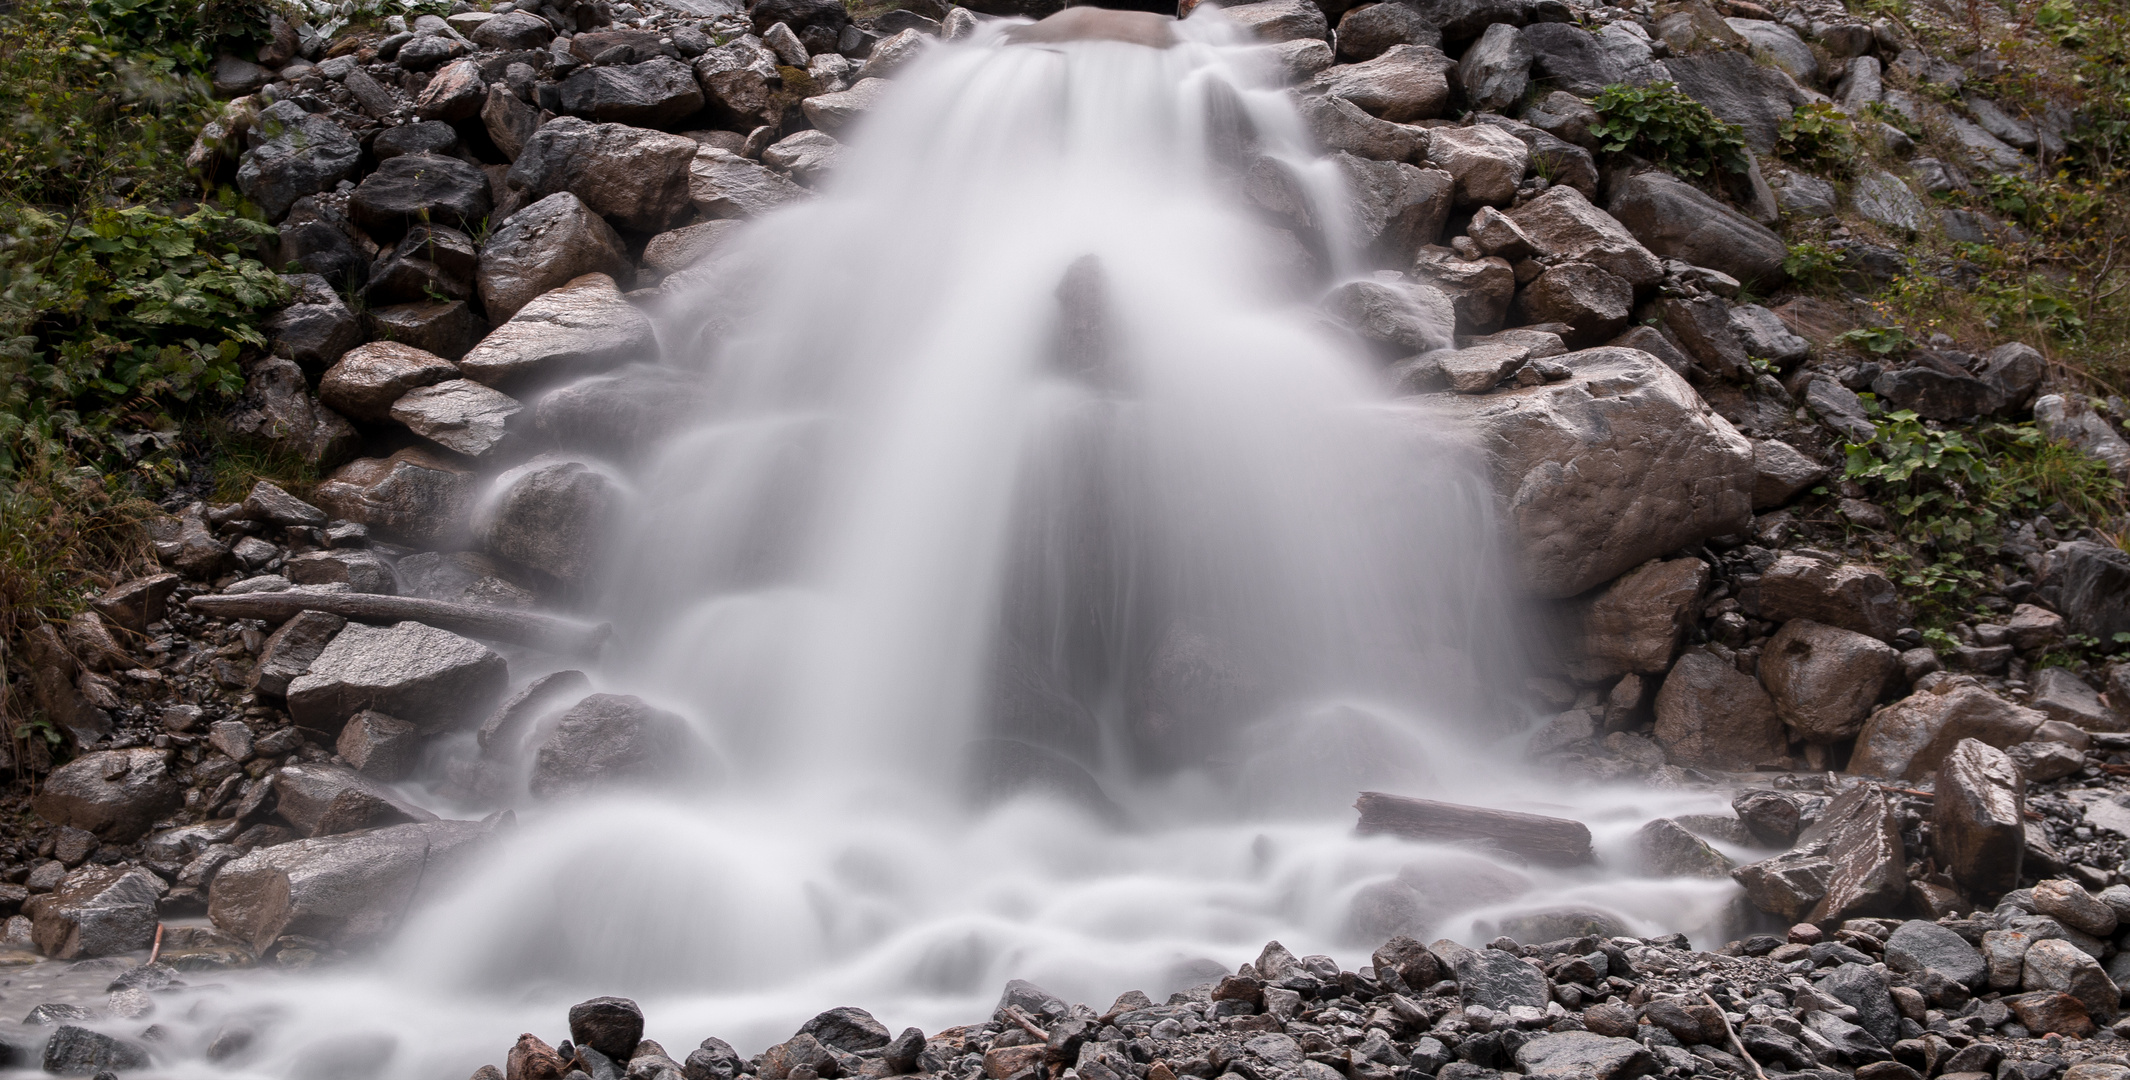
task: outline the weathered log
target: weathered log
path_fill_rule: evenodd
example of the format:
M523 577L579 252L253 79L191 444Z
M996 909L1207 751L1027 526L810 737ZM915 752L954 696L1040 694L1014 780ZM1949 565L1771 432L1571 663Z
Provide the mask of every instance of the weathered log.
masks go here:
M282 622L305 610L318 611L373 625L413 621L470 637L527 646L566 655L594 656L611 632L610 624L591 624L567 618L522 611L412 597L346 592L318 592L298 589L285 592L199 596L186 602L189 610L212 617L261 619L270 622Z
M1355 805L1359 813L1358 831L1363 834L1388 834L1415 840L1449 842L1481 842L1536 862L1552 865L1576 865L1594 861L1590 830L1578 821L1363 791Z

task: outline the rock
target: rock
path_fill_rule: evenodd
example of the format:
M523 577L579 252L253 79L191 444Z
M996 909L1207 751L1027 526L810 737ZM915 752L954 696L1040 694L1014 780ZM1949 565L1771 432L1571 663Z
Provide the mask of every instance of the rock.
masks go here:
M388 255L374 263L370 278L361 294L367 302L380 305L418 301L431 297L462 301L472 296L471 279L477 256L471 237L455 229L437 225L415 224Z
M722 126L739 131L780 122L782 109L782 87L776 56L743 40L708 50L694 61L694 72L705 93L709 113Z
M699 148L689 168L688 192L695 207L707 217L743 219L757 217L806 197L806 191L782 176L746 158L712 147L704 146Z
M1768 175L1768 181L1776 197L1779 212L1805 219L1821 219L1831 217L1839 211L1839 195L1832 183L1819 177L1787 169L1777 169Z
M419 623L404 622L386 628L351 624L334 637L304 675L291 682L287 695L290 714L300 726L336 733L353 714L370 708L409 721L427 733L471 725L501 697L509 682L504 659L476 642Z
M46 1073L63 1076L109 1075L119 1070L140 1070L152 1067L152 1060L145 1049L133 1043L75 1025L61 1025L45 1043L41 1058L41 1066Z
M487 455L506 439L508 420L524 408L517 400L469 379L453 379L410 390L391 406L390 416L417 434L448 449L475 458Z
M1971 738L2001 749L2029 739L2045 718L2039 713L2008 703L1969 681L1942 677L1942 681L1880 710L1868 720L1859 736L1849 767L1851 774L1899 779L1919 779L1937 769L1960 740Z
M2098 961L2067 941L2056 939L2034 941L2025 953L2021 987L2030 992L2069 994L2083 1006L2088 1016L2102 1023L2112 1023L2117 1017L2120 1004L2119 990L2108 977Z
M1893 971L1914 973L1933 973L1977 991L1985 987L1988 975L1987 966L1976 948L1954 931L1932 922L1909 920L1896 929L1885 941L1886 964Z
M605 536L618 517L625 496L619 484L605 473L579 461L538 459L498 478L495 495L485 506L475 529L485 548L492 554L569 584L583 584L597 567Z
M2084 540L2058 544L2046 554L2037 580L2036 601L2064 615L2068 631L2109 642L2117 632L2130 631L2130 555L2112 546Z
M2058 742L2037 740L2016 744L2006 750L2007 754L2027 779L2033 782L2044 783L2074 775L2087 766L2084 754L2078 750Z
M314 491L314 499L333 516L362 524L389 536L425 546L439 546L463 530L465 516L472 503L472 477L462 468L419 448L410 447L383 459L362 459L340 468Z
M1819 849L1832 866L1826 893L1804 920L1815 924L1894 911L1907 895L1904 848L1900 831L1900 820L1876 785L1858 784L1834 799L1799 840L1799 849Z
M1399 281L1366 279L1347 282L1331 289L1319 306L1354 332L1360 339L1386 358L1427 352L1448 346L1453 339L1454 313L1449 304L1436 293Z
M801 185L811 188L824 179L842 150L842 144L822 131L808 130L785 137L762 151L761 160L765 165L785 173Z
M1479 39L1469 47L1459 62L1456 75L1466 103L1474 109L1501 112L1523 99L1529 83L1532 53L1518 28L1507 23L1489 25ZM1341 26L1341 48L1345 45L1343 20Z
M110 624L135 633L145 635L149 624L164 619L168 601L182 580L176 574L162 573L133 578L114 586L89 602L92 609Z
M1764 648L1758 670L1779 715L1807 742L1832 743L1854 738L1888 683L1900 669L1899 655L1892 647L1868 636L1800 618L1786 622Z
M298 198L332 190L341 182L357 177L363 151L356 137L324 115L306 113L293 102L277 103L262 111L249 138L251 146L240 158L236 180L240 192L257 203L269 220L276 221L286 216Z
M1761 582L1760 617L1776 622L1802 618L1888 641L1905 621L1892 582L1876 569L1850 564L1833 564L1805 556L1783 555L1763 573Z
M1581 262L1596 265L1638 289L1654 286L1664 278L1663 264L1618 221L1591 204L1583 194L1571 187L1555 186L1506 214L1524 233L1540 253L1558 262Z
M1795 30L1780 23L1759 19L1733 17L1725 20L1727 25L1744 39L1752 56L1764 63L1770 63L1784 71L1801 86L1811 86L1819 82L1820 69L1816 54Z
M1699 877L1720 880L1727 880L1735 865L1726 857L1672 819L1660 818L1648 823L1636 832L1633 839L1637 870L1650 877Z
M1624 82L1626 74L1590 31L1568 23L1542 23L1524 27L1523 38L1532 55L1531 77L1535 82L1579 98L1592 98L1607 86Z
M275 812L301 836L317 837L409 822L435 821L435 816L399 799L393 792L358 772L343 766L322 763L289 765L274 773Z
M285 274L282 279L294 289L293 302L267 318L264 327L275 353L293 360L307 371L322 371L362 341L362 323L323 276L316 274Z
M335 753L362 776L379 781L390 782L404 779L419 757L421 741L418 729L412 724L379 712L367 710L356 714L347 721L336 742Z
M2046 362L2039 352L2030 346L2017 342L1997 346L1986 355L1976 374L1991 390L1995 398L1997 413L2015 412L2027 406L2041 385L2046 372Z
M30 802L38 815L55 824L86 830L111 843L124 844L147 834L157 820L183 806L182 791L168 768L168 751L143 748L89 752L53 770Z
M1833 863L1822 854L1802 852L1787 852L1782 855L1739 867L1731 876L1745 889L1747 898L1755 908L1789 921L1802 920L1826 894L1833 874Z
M1450 100L1449 74L1456 66L1437 49L1421 45L1398 45L1363 63L1333 66L1314 77L1305 89L1305 93L1321 93L1344 98L1377 118L1395 122L1409 122L1439 117L1447 110Z
M2051 394L2038 397L2032 404L2036 424L2053 439L2069 443L2087 455L2106 464L2111 474L2119 480L2130 474L2130 446L2105 418L2088 408L2078 399L2067 401L2062 395Z
M1752 369L1742 341L1731 326L1728 304L1717 295L1703 295L1662 297L1654 305L1664 327L1692 359L1694 365L1703 373L1731 381L1746 381L1752 377Z
M2091 731L2119 731L2125 729L2125 721L2100 696L2091 686L2067 669L2050 667L2034 673L2028 705L2051 719L2060 721Z
M1346 183L1354 242L1366 252L1372 265L1403 269L1411 267L1420 248L1438 239L1453 203L1454 179L1440 170L1419 168L1400 162L1369 161L1344 153L1330 155Z
M1858 396L1831 378L1820 376L1812 379L1807 386L1805 402L1824 424L1850 441L1867 442L1876 437L1876 430L1868 417Z
M1735 666L1702 650L1690 650L1673 665L1655 699L1656 737L1672 764L1746 771L1764 763L1780 762L1787 758L1781 721L1769 696L1752 677L1739 672Z
M1454 967L1461 1000L1468 1006L1477 1005L1503 1012L1514 1006L1541 1008L1550 1000L1551 986L1545 975L1518 955L1493 949L1467 950L1456 957Z
M490 211L487 176L479 168L454 158L428 154L407 154L387 159L358 185L348 204L349 218L376 237L395 239L417 223L431 223L468 231L477 230Z
M70 873L59 888L33 905L35 914L32 936L37 948L51 959L68 960L118 955L149 947L155 938L159 919L160 882L147 871L135 867L91 865Z
M935 40L917 27L900 30L877 42L855 74L855 79L861 82L870 78L890 78L926 52Z
M459 369L466 377L484 385L505 390L548 383L608 369L632 359L655 357L656 341L649 318L623 298L613 280L602 274L587 274L529 302L460 359Z
M1556 90L1537 100L1524 111L1522 117L1524 121L1566 142L1587 150L1597 149L1601 142L1589 132L1599 119L1595 111L1587 101L1573 93Z
M492 49L515 51L544 48L554 38L554 30L545 18L522 11L512 11L483 22L468 35L475 44Z
M528 141L506 177L506 185L529 203L565 190L579 197L587 207L624 229L651 234L673 226L690 212L689 167L699 145L687 137L619 124L594 124L572 116L543 123Z
M1899 232L1912 233L1921 228L1928 219L1926 206L1900 179L1882 170L1866 170L1856 178L1850 193L1852 203L1856 212L1865 219Z
M521 610L536 607L537 595L515 579L515 575L501 564L478 552L463 551L448 553L423 553L403 558L396 567L402 579L404 595L461 603Z
M2024 777L2011 759L2000 750L1976 739L1961 739L1945 757L1937 772L1933 810L1933 853L1941 867L1973 897L1998 896L2018 885L2024 850Z
M512 215L492 236L481 252L477 281L480 297L491 318L507 320L535 298L586 274L599 273L618 279L627 278L631 268L627 247L613 228L573 193L562 191L541 199Z
M1384 121L1371 116L1344 98L1333 96L1301 98L1295 104L1319 145L1329 152L1344 152L1377 161L1411 162L1421 154L1424 141L1420 132L1411 126ZM1385 3L1371 6L1403 8L1403 4Z
M1805 358L1810 348L1808 341L1791 332L1775 313L1759 305L1742 304L1731 307L1728 316L1731 328L1737 335L1749 356L1769 360L1786 367Z
M846 90L805 98L801 104L803 112L816 129L838 138L846 138L853 124L868 111L875 107L890 85L885 79L870 78L860 80Z
M260 951L285 934L317 938L344 949L371 944L397 928L405 914L425 898L448 889L477 842L487 834L486 827L469 821L397 825L375 830L293 841L255 850L222 866L211 883L208 914L215 927Z
M1553 1078L1588 1078L1592 1080L1630 1080L1656 1072L1658 1068L1656 1057L1640 1043L1628 1038L1611 1038L1586 1030L1542 1034L1526 1042L1515 1051L1515 1060L1526 1076Z
M1872 384L1872 391L1899 408L1912 410L1927 419L1950 420L1986 414L1994 410L1994 399L1987 384L1971 377L1923 365L1918 365L1881 374Z
M1522 322L1530 324L1564 323L1573 331L1575 341L1584 344L1606 340L1625 328L1632 310L1634 291L1629 283L1599 267L1589 263L1572 262L1553 265L1519 293L1512 310Z
M1523 365L1528 352L1524 347L1505 344L1473 345L1464 349L1440 349L1424 354L1409 365L1401 365L1401 386L1413 385L1422 381L1445 382L1453 392L1469 394L1485 393L1495 388L1504 377Z
M678 60L661 56L642 63L580 67L558 85L561 112L595 121L651 128L670 128L701 110L706 99L690 67Z
M2031 1033L2054 1033L2080 1039L2093 1034L2094 1026L2083 1005L2077 998L2065 993L2038 992L2009 996L2003 999L2017 1022Z
M2025 954L2034 939L2026 933L2007 930L1991 930L1984 933L1981 948L1986 965L1989 988L1999 991L2017 990L2023 975Z
M522 155L525 147L541 126L541 113L535 106L523 100L506 85L494 84L489 86L486 99L482 104L479 115L484 129L498 150L513 164Z
M1777 287L1787 279L1782 267L1788 248L1776 233L1662 170L1635 175L1616 186L1606 208L1651 253L1715 270L1762 289Z
M1489 454L1494 485L1515 530L1524 585L1535 597L1575 596L1636 566L1712 536L1742 531L1748 523L1753 476L1750 444L1701 400L1683 380L1647 353L1602 347L1553 358L1573 373L1567 381L1482 395L1429 398L1430 410L1445 410L1469 425ZM1565 476L1579 477L1578 484L1560 483Z
M1709 566L1698 559L1653 560L1615 579L1586 604L1581 613L1579 645L1569 673L1581 683L1600 683L1627 673L1658 674L1668 669L1686 630L1698 613L1697 607L1709 580Z
M1400 3L1370 3L1348 10L1340 17L1336 36L1338 60L1349 63L1369 60L1398 45L1441 46L1440 31L1412 6Z
M326 372L319 384L320 401L346 416L372 424L389 421L391 405L412 390L455 378L458 368L437 355L418 348L389 341L378 341L351 349Z
M536 799L566 798L617 785L636 785L675 778L685 773L695 739L685 719L653 708L636 697L595 693L564 713L536 753L529 789Z
M2033 902L2036 912L2056 919L2072 929L2098 937L2110 937L2115 932L2118 920L2113 908L2094 897L2076 882L2062 879L2040 881L2032 890Z
M328 613L311 611L299 613L277 628L267 639L261 650L255 673L254 690L275 697L284 697L289 683L309 670L310 665L330 641L347 624L345 619Z
M433 75L416 100L416 114L424 121L458 122L472 119L479 115L489 96L489 87L481 76L479 64L472 60L459 60L445 66Z
M568 1021L572 1040L617 1061L629 1061L636 1053L644 1030L644 1018L641 1010L633 1000L615 997L599 997L572 1006L568 1013Z
M254 362L248 377L243 407L227 420L230 432L319 468L328 468L348 458L359 444L359 435L345 419L319 405L310 395L304 373L294 362L276 356Z
M439 34L418 31L413 39L402 44L392 59L403 69L410 72L426 72L436 68L455 54L459 48L456 42Z
M372 152L379 160L408 153L427 153L454 157L459 149L458 133L452 124L436 120L427 120L385 129L376 135L372 143Z
M673 274L686 269L707 258L741 226L740 221L718 220L705 222L660 234L648 242L643 253L644 267L663 275Z
M1328 36L1330 28L1323 11L1317 4L1303 0L1258 0L1258 2L1223 7L1221 13L1266 43L1305 39L1323 40Z
M854 1054L886 1047L890 1041L889 1031L865 1010L853 1007L839 1007L819 1014L802 1026L800 1032L814 1037L823 1044L835 1049Z
M1424 249L1412 271L1416 280L1433 288L1449 300L1459 334L1490 334L1500 329L1515 293L1515 272L1506 259L1496 258L1465 260L1440 247ZM1504 344L1479 347L1515 357L1512 366L1530 358L1529 346ZM1493 389L1491 383L1481 389Z
M635 460L669 434L683 428L700 417L701 380L669 368L651 365L629 365L606 375L585 378L541 397L533 408L532 433L543 445L578 451L589 451L614 460Z
M1719 119L1741 126L1744 139L1755 153L1766 155L1774 152L1782 125L1792 118L1795 108L1815 99L1779 68L1757 62L1743 49L1667 58L1663 67L1682 91L1708 107Z
M1431 130L1427 150L1428 163L1451 174L1456 183L1458 205L1506 205L1513 199L1530 163L1530 151L1523 141L1491 124L1467 127L1439 127Z
M462 301L427 301L372 309L365 314L374 337L419 348L449 361L458 359L487 333L488 323Z

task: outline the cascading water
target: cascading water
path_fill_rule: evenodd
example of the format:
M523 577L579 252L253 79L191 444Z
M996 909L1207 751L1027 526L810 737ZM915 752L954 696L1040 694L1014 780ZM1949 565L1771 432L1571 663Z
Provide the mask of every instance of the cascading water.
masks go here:
M1567 798L1515 773L1517 643L1482 483L1424 414L1389 402L1373 362L1315 321L1308 303L1326 280L1360 272L1338 230L1341 193L1255 50L1215 16L1159 26L1169 49L1111 40L1008 44L1003 23L922 59L867 121L820 199L746 228L678 297L663 330L666 358L700 400L698 423L627 474L636 498L599 601L618 631L594 682L685 715L706 748L677 789L541 805L377 957L327 974L239 977L167 1017L169 1054L187 1059L230 1026L257 1036L219 1067L262 1076L320 1072L319 1039L408 1077L461 1077L595 993L635 997L676 1057L707 1033L756 1051L822 1008L849 1003L927 1030L980 1017L1012 976L1097 1005L1132 987L1162 994L1247 960L1268 939L1355 962L1391 931L1479 939L1516 911L1594 906L1650 933L1710 925L1730 886L1501 865L1470 853L1353 835L1350 802L1362 787L1538 810ZM1326 231L1308 253L1243 210L1238 167L1257 154L1283 157L1310 179ZM1577 794L1603 856L1650 816L1696 808L1695 795Z

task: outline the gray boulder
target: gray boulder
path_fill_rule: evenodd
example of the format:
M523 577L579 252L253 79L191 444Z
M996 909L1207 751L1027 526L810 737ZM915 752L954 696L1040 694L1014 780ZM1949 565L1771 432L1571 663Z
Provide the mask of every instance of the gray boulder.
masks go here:
M1939 680L1872 714L1859 734L1848 769L1851 774L1905 780L1920 779L1936 771L1963 739L1973 739L2000 750L2030 740L2046 718L2040 713L2009 703L1966 679L1939 676Z
M612 368L630 360L656 358L656 338L649 318L623 297L612 278L596 273L582 276L527 303L461 358L458 365L465 377L502 391L534 387Z
M1530 148L1520 139L1496 126L1478 124L1466 127L1442 127L1431 129L1427 153L1427 163L1451 174L1456 181L1458 206L1507 205L1514 197L1530 164Z
M1366 252L1372 265L1402 270L1410 267L1421 248L1436 241L1451 210L1455 191L1455 179L1441 170L1417 168L1402 162L1371 161L1345 153L1334 153L1331 158L1342 175L1349 199L1349 220L1355 229L1354 241Z
M1296 105L1319 145L1329 152L1343 152L1378 161L1410 162L1420 154L1424 145L1424 135L1412 126L1388 122L1371 116L1346 99L1334 96L1300 98ZM1403 7L1394 2L1375 6Z
M58 825L86 830L109 842L121 845L147 834L158 819L183 806L182 790L169 768L169 751L144 748L88 752L51 772L30 802L39 816Z
M349 719L336 741L335 753L363 777L390 783L404 778L418 759L421 742L420 732L414 725L377 711L362 711ZM317 829L311 835L345 830Z
M1522 32L1523 40L1531 55L1531 79L1543 89L1562 91L1580 98L1594 97L1607 86L1623 82L1627 74L1590 31L1569 23L1543 23L1525 27Z
M890 86L885 79L867 78L858 81L848 89L807 98L801 103L802 111L815 128L833 137L845 137L857 120L876 106Z
M319 404L310 392L304 372L293 361L271 356L253 363L248 376L245 395L239 410L228 418L229 431L318 468L329 468L349 458L360 444L360 436L346 419Z
M1725 50L1667 59L1662 64L1672 80L1684 92L1709 108L1717 117L1741 127L1747 144L1758 154L1773 153L1782 125L1790 120L1796 107L1811 102L1816 96L1802 89L1781 68L1758 62L1745 50Z
M619 124L594 124L577 117L563 117L541 125L525 145L506 177L505 184L529 203L564 190L577 195L587 207L623 228L650 234L673 226L690 212L688 168L699 146L694 140L682 136Z
M1328 36L1329 25L1322 8L1307 0L1258 0L1254 2L1222 8L1222 14L1249 31L1261 41L1271 42L1305 39L1321 40Z
M354 769L339 765L321 763L284 766L274 774L275 812L301 836L316 837L409 822L435 822L436 816L399 798L394 792ZM366 711L357 715L372 717L380 714ZM411 732L413 726L402 721L402 725Z
M1586 1030L1542 1034L1524 1043L1515 1053L1516 1062L1527 1077L1540 1078L1604 1080L1630 1080L1657 1072L1658 1064L1652 1051L1633 1039L1610 1037Z
M357 549L339 549L304 553L289 558L282 572L293 585L345 585L349 591L389 595L398 592L397 580L390 563L373 551Z
M429 300L370 309L365 316L372 338L405 344L434 354L448 361L456 360L476 344L488 330L488 322L462 301Z
M1827 475L1828 468L1782 441L1770 439L1754 442L1754 458L1756 477L1753 496L1753 510L1758 511L1780 506Z
M504 658L476 642L419 623L405 622L385 627L350 624L331 640L305 674L292 681L286 695L291 716L302 726L335 734L356 713L371 708L406 720L429 732L472 725L493 706L509 685Z
M599 556L626 496L618 482L605 473L579 461L538 459L501 476L474 529L489 553L567 584L583 584L598 566Z
M146 1049L134 1043L82 1027L69 1024L58 1027L44 1045L40 1060L44 1072L60 1076L93 1076L124 1070L143 1070L152 1067L152 1060Z
M643 783L670 780L687 773L690 760L696 757L695 738L684 718L655 709L634 696L594 694L564 713L537 749L529 788L534 797L545 800L569 797L618 786L640 787Z
M1539 253L1557 262L1585 262L1603 269L1637 289L1652 287L1664 279L1664 265L1626 226L1593 204L1574 187L1556 186L1506 214L1517 225Z
M1370 60L1399 45L1416 45L1440 47L1441 33L1412 5L1396 2L1364 4L1347 11L1339 20L1336 40L1338 59L1350 63Z
M1467 105L1478 110L1504 111L1522 99L1528 86L1533 57L1531 49L1524 41L1522 31L1509 23L1498 23L1488 27L1478 40L1468 47L1457 68L1457 79ZM1342 21L1341 47L1344 42Z
M1834 563L1802 555L1783 555L1763 573L1761 584L1761 617L1779 622L1803 618L1889 641L1904 623L1904 613L1891 581L1880 571L1859 565Z
M2036 600L2064 616L2068 631L2110 641L2115 633L2130 631L2130 556L2115 547L2085 540L2062 542L2046 553L2037 581Z
M1514 953L1489 948L1461 951L1453 964L1461 998L1466 1005L1477 1005L1503 1012L1514 1006L1541 1008L1550 1000L1551 985L1544 973Z
M240 159L237 174L238 189L259 205L271 221L285 217L298 198L332 190L341 182L357 177L363 151L356 137L324 115L308 113L294 102L279 102L262 111L249 138L251 146Z
M314 500L335 517L365 525L385 536L425 546L440 546L461 535L472 500L473 478L465 468L420 447L409 447L383 459L360 459L337 470L314 491Z
M705 97L689 66L675 59L660 56L638 64L584 66L563 79L558 88L559 102L564 113L598 122L610 122L649 128L668 128L701 110Z
M310 665L327 644L346 624L346 619L323 612L300 612L277 628L266 640L255 668L254 690L276 698L285 696L289 683L309 670Z
M1626 327L1633 309L1634 289L1629 283L1593 263L1565 262L1547 268L1517 295L1513 310L1523 324L1565 324L1572 332L1572 340L1579 345L1605 341Z
M1716 270L1764 289L1780 286L1787 278L1782 266L1788 247L1776 233L1670 174L1653 170L1636 175L1617 185L1606 208L1646 248L1657 255Z
M506 441L509 420L524 408L517 400L470 379L453 379L410 390L391 406L390 417L421 436L445 448L475 459L486 456Z
M515 213L491 236L481 252L476 282L484 307L492 319L507 320L535 298L586 274L597 273L624 280L632 270L627 247L612 227L573 193L565 191L545 197Z
M392 405L411 390L455 378L458 369L449 361L425 350L392 341L376 341L351 349L320 378L319 400L341 414L368 423L388 422Z
M311 373L325 370L350 349L362 344L363 324L324 277L313 273L283 275L283 280L295 290L291 303L268 317L263 327L276 354L289 358Z
M1671 764L1748 772L1763 764L1784 762L1787 756L1782 722L1768 694L1752 676L1741 673L1734 664L1698 648L1681 656L1667 676L1655 699L1655 737Z
M1401 281L1365 279L1343 283L1330 291L1320 305L1326 313L1336 318L1386 359L1444 348L1451 344L1455 315L1448 302L1432 291Z
M375 943L397 928L412 907L454 885L459 870L489 830L471 821L397 825L369 831L302 840L257 849L224 865L213 879L207 914L217 929L261 951L284 933L318 938L345 949Z
M57 889L34 904L32 939L46 957L66 960L118 955L149 947L154 940L160 916L161 882L146 870L122 866L89 865L71 873Z
M832 168L842 149L842 145L823 131L807 130L787 136L762 151L761 161L766 165L789 176L800 185L811 188L817 185ZM646 249L646 263L651 260Z
M480 113L489 95L489 86L482 78L480 65L470 60L459 60L447 65L433 75L416 100L416 115L425 121L444 122L458 122L472 119Z
M451 157L433 154L406 154L387 159L358 185L347 204L350 219L377 238L395 240L415 224L436 224L467 231L477 230L491 209L488 178L478 167Z
M1909 919L1896 929L1885 941L1885 961L1892 971L1916 973L1934 973L1975 990L1983 990L1987 981L1987 967L1980 952L1957 932L1933 922Z
M787 178L744 157L708 146L699 147L688 168L688 194L696 208L707 217L725 219L745 219L757 217L807 197L807 192Z
M1955 882L1974 896L1998 896L2018 885L2025 849L2025 779L2015 762L2002 751L1976 739L1960 739L1939 767L1934 785L1932 850L1941 867L1951 874ZM1999 990L2016 985L2016 973ZM1991 975L1993 986L2001 981Z

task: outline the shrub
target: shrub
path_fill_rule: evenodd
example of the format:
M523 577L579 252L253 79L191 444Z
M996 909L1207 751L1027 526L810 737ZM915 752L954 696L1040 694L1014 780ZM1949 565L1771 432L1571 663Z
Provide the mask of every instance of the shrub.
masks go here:
M1853 167L1857 153L1857 135L1852 121L1831 103L1815 102L1796 107L1791 118L1783 123L1778 132L1777 152L1785 158L1832 171L1845 173Z
M1606 152L1631 152L1680 175L1700 179L1718 172L1744 174L1750 165L1741 127L1724 122L1703 105L1668 82L1656 82L1645 88L1616 84L1604 88L1592 103L1600 121L1590 131L1601 139Z

